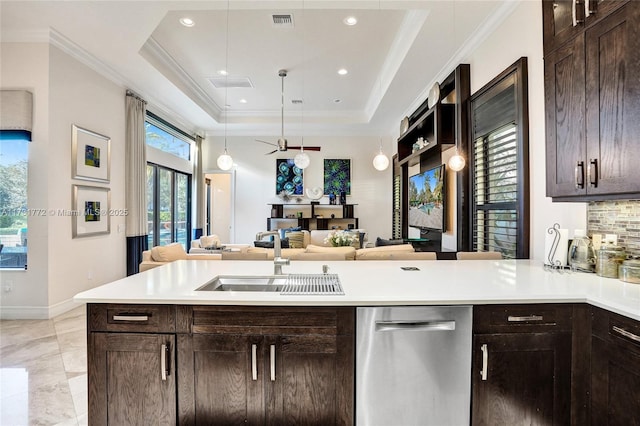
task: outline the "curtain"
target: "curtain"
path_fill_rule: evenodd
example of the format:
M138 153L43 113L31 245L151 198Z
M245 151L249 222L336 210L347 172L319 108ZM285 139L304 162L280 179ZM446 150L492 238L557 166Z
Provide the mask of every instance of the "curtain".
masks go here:
M195 224L193 234L193 239L199 239L203 234L203 230L204 222L203 218L204 214L204 180L202 162L202 145L203 137L196 135L196 142L195 140L196 151L194 175L194 190L196 203L195 206L196 210L195 219Z
M31 92L24 90L0 90L0 137L4 136L8 137L15 133L31 142L31 138L33 115L33 96Z
M139 265L142 259L142 251L147 249L147 215L146 170L145 120L146 112L146 102L133 94L127 91L126 100L126 159L125 182L126 206L128 213L126 218L127 254L127 276L139 272Z

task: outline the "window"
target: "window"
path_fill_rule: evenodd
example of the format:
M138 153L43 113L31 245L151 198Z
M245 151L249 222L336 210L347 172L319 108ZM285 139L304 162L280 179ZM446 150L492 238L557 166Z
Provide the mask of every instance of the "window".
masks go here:
M7 132L3 131L0 135L0 268L14 268L27 269L27 219L31 212L27 207L27 183L28 161L28 149L29 139L24 132Z
M184 132L148 112L146 123L147 163L147 187L148 243L149 247L178 242L188 251L191 238L191 182L193 166L190 160L193 139Z
M473 242L472 246L474 251L500 251L505 258L529 258L528 135L526 58L522 58L506 70L471 98L473 143L471 164L473 212L472 216Z

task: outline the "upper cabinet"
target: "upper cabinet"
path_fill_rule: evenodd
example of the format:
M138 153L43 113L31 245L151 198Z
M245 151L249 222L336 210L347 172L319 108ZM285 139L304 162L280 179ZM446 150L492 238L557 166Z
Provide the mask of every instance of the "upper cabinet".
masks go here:
M633 163L633 159L640 154L640 144L637 137L640 131L640 81L636 78L640 70L640 3L621 1L591 1L586 4L574 1L543 1L545 64L545 86L547 173L547 195L557 200L572 201L627 197L640 194L640 168ZM581 11L578 22L574 19L576 7Z

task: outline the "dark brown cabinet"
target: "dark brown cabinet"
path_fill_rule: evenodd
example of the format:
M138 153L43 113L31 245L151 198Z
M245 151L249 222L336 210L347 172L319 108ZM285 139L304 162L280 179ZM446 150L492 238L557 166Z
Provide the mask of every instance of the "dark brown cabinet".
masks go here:
M87 360L88 382L88 410L89 420L92 425L148 424L175 425L177 420L176 413L176 374L174 365L176 350L172 311L170 306L115 305L88 305L88 353Z
M352 308L185 307L185 321L180 321L191 332L178 334L179 382L179 415L181 424L205 424L209 425L248 424L346 425L353 423L354 373L353 334L355 315Z
M521 425L565 425L570 423L571 385L572 305L492 305L494 306L474 306L474 320L472 368L472 425L494 425L498 424Z
M640 154L640 146L636 136L640 130L640 81L635 77L640 71L640 3L622 1L588 2L593 10L581 25L567 27L563 17L571 2L555 2L543 1L545 61L545 93L547 156L547 195L559 200L601 199L611 195L620 197L640 193L640 169L633 164L633 158ZM583 9L585 3L579 2Z
M593 308L593 325L591 379L592 392L591 407L591 425L640 425L640 322L597 308Z

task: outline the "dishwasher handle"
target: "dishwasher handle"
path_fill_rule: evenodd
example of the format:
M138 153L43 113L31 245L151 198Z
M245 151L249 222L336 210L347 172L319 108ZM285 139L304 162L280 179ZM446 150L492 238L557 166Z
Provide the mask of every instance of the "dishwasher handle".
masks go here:
M376 321L375 326L376 332L401 331L451 331L455 330L455 320L418 321L414 321L400 320L398 321Z

